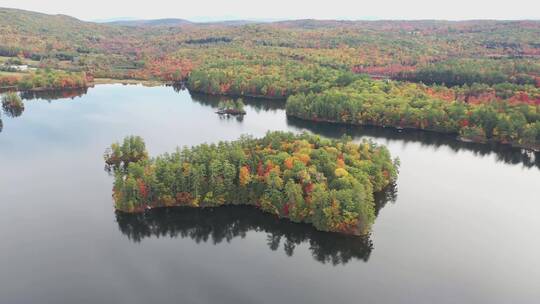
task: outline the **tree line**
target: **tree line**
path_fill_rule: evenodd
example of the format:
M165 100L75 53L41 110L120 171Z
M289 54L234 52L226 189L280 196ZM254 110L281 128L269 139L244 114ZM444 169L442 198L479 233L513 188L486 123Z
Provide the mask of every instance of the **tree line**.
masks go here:
M84 72L77 73L73 72L67 72L58 70L42 69L37 70L21 75L0 75L0 87L11 87L20 90L36 90L59 89L64 89L85 88L89 86L93 79Z
M255 61L241 60L221 61L205 65L192 71L188 78L188 88L193 91L216 95L249 96L282 99L299 92L319 92L323 90L340 84L340 81L346 81L342 77L343 71L325 67L315 64L300 65L294 61L286 60L275 60L265 59L265 61ZM345 74L354 78L351 72Z
M451 87L453 86L472 85L478 83L493 85L501 83L510 83L522 85L530 85L540 87L540 63L534 60L526 59L475 59L459 58L435 63L422 66L412 71L406 71L398 73L394 78L400 80L420 82L427 84L443 84Z
M410 83L403 83L391 81L375 81L368 78L363 78L346 87L340 88L332 88L320 93L297 94L288 98L286 108L288 115L308 120L333 122L360 125L390 126L404 128L411 128L450 133L458 133L464 139L476 141L484 141L491 140L536 149L540 148L540 103L512 103L507 100L499 101L495 100L478 104L473 104L457 100L446 100L437 96L429 87Z

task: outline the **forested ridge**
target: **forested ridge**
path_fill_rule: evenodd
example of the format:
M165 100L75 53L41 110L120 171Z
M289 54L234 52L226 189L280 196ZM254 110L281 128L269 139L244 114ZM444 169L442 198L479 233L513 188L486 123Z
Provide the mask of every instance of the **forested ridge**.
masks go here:
M126 137L122 143L115 143L105 153L105 162L115 176L114 189L115 208L124 212L140 212L149 208L177 206L202 207L214 207L229 204L253 205L265 212L297 222L312 224L318 230L358 234L366 234L375 218L374 192L380 192L396 180L398 161L392 160L387 149L366 140L356 144L345 138L341 140L332 140L305 133L297 135L281 132L271 132L261 139L243 137L237 141L202 145L180 149L173 153L150 158L140 137Z
M97 77L175 80L186 79L193 70L226 69L242 64L248 77L259 77L258 70L263 69L262 75L281 76L293 65L310 65L373 75L379 77L405 78L410 80L460 85L481 82L492 84L502 82L533 84L538 81L540 21L332 21L302 20L267 23L218 23L202 24L182 22L171 25L154 26L142 23L131 26L85 22L64 15L49 15L13 9L0 9L0 57L18 57L35 66L75 71L83 71Z

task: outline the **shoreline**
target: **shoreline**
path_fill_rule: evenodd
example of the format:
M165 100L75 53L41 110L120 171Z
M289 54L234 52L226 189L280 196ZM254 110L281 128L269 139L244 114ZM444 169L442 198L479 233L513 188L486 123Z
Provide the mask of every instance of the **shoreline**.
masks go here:
M108 84L139 85L150 87L154 87L166 85L173 85L174 82L163 81L157 80L149 80L127 79L100 78L95 78L93 82L88 82L86 86L76 87L64 87L60 88L52 87L39 87L28 89L21 89L16 86L0 87L0 92L7 92L11 91L20 92L38 92L57 91L68 90L85 89L92 88L97 85Z
M198 94L202 94L212 96L222 97L241 98L265 99L266 99L274 101L286 101L288 97L276 97L260 95L245 94L241 95L237 94L229 94L215 93L211 93L193 89L188 86L186 86L186 87L190 92Z
M294 115L286 114L288 118L289 117L309 122L316 123L325 123L337 125L362 127L363 126L378 127L387 129L406 130L419 131L423 131L437 134L452 135L456 135L455 140L462 142L474 143L479 144L485 144L494 143L500 145L510 146L514 148L523 149L536 153L540 152L540 146L533 146L523 145L515 143L509 142L503 142L491 139L476 140L472 138L469 138L461 136L457 133L453 132L448 132L440 131L432 129L424 129L413 127L404 127L388 125L364 124L348 123L324 119L309 119Z
M350 123L324 119L311 119L289 114L285 116L313 123L325 123L337 125L352 126L358 126L356 127L367 126L400 130L410 130L430 132L432 133L450 135L456 135L455 140L463 142L485 144L493 143L501 145L510 146L514 148L523 149L536 153L540 152L540 146L532 146L511 142L503 142L491 139L484 139L480 140L461 136L455 132L448 132L432 129L425 129L408 126L396 126L388 125L366 124ZM26 90L20 90L15 87L0 87L0 93L12 91L19 92L41 92L85 89L92 88L98 85L112 84L133 85L142 85L146 87L156 87L161 86L172 85L175 83L170 81L150 80L122 79L104 78L95 78L93 82L84 87L56 88L34 88ZM201 94L210 96L235 97L241 98L243 97L259 99L265 99L275 101L285 101L286 98L269 97L258 95L244 95L222 94L212 94L200 91L193 90L188 87L185 88L191 93Z
M141 85L149 87L153 87L167 85L171 85L175 82L156 80L149 80L129 79L125 79L103 78L95 78L93 82L92 83L93 85L108 84L112 84L135 85Z

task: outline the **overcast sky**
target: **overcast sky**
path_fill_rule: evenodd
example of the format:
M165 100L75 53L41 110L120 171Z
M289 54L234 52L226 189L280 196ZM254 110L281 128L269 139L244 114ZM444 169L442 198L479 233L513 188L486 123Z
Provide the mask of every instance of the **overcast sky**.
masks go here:
M209 19L302 19L306 18L325 19L443 19L452 20L475 19L540 19L540 0L393 0L269 0L265 1L253 0L193 0L189 1L177 0L89 0L0 0L0 7L11 7L53 14L66 14L85 20L105 19L123 17L128 17L145 19L162 18L181 18L193 20Z

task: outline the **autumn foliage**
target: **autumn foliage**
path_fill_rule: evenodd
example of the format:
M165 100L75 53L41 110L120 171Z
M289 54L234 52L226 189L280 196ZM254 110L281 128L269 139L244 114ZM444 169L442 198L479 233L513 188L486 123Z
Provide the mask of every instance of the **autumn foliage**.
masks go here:
M464 139L482 142L493 141L534 149L540 149L540 92L537 88L508 84L500 84L492 87L485 85L477 85L452 88L440 87L429 87L424 85L390 81L385 82L363 78L346 87L329 89L320 93L298 94L289 97L287 104L287 114L302 119L359 125L389 126L403 128L419 129L458 134Z
M6 76L0 76L0 87L4 87L15 88L21 90L48 90L84 88L88 87L93 80L92 77L83 72L81 73L74 73L61 71L45 70L39 69L23 75L13 76L10 75Z
M125 212L141 212L149 208L174 206L213 207L228 204L243 204L255 206L266 212L294 221L313 224L319 230L358 234L367 233L375 217L373 193L382 190L397 178L397 161L392 161L388 150L369 141L355 144L347 140L331 140L308 134L295 135L291 133L272 132L260 139L244 137L237 141L209 145L205 144L149 159L145 157L146 151L141 151L141 139L128 137L122 145L114 143L105 156L106 164L111 165L115 175L114 196L116 209ZM134 158L130 155L143 156Z

